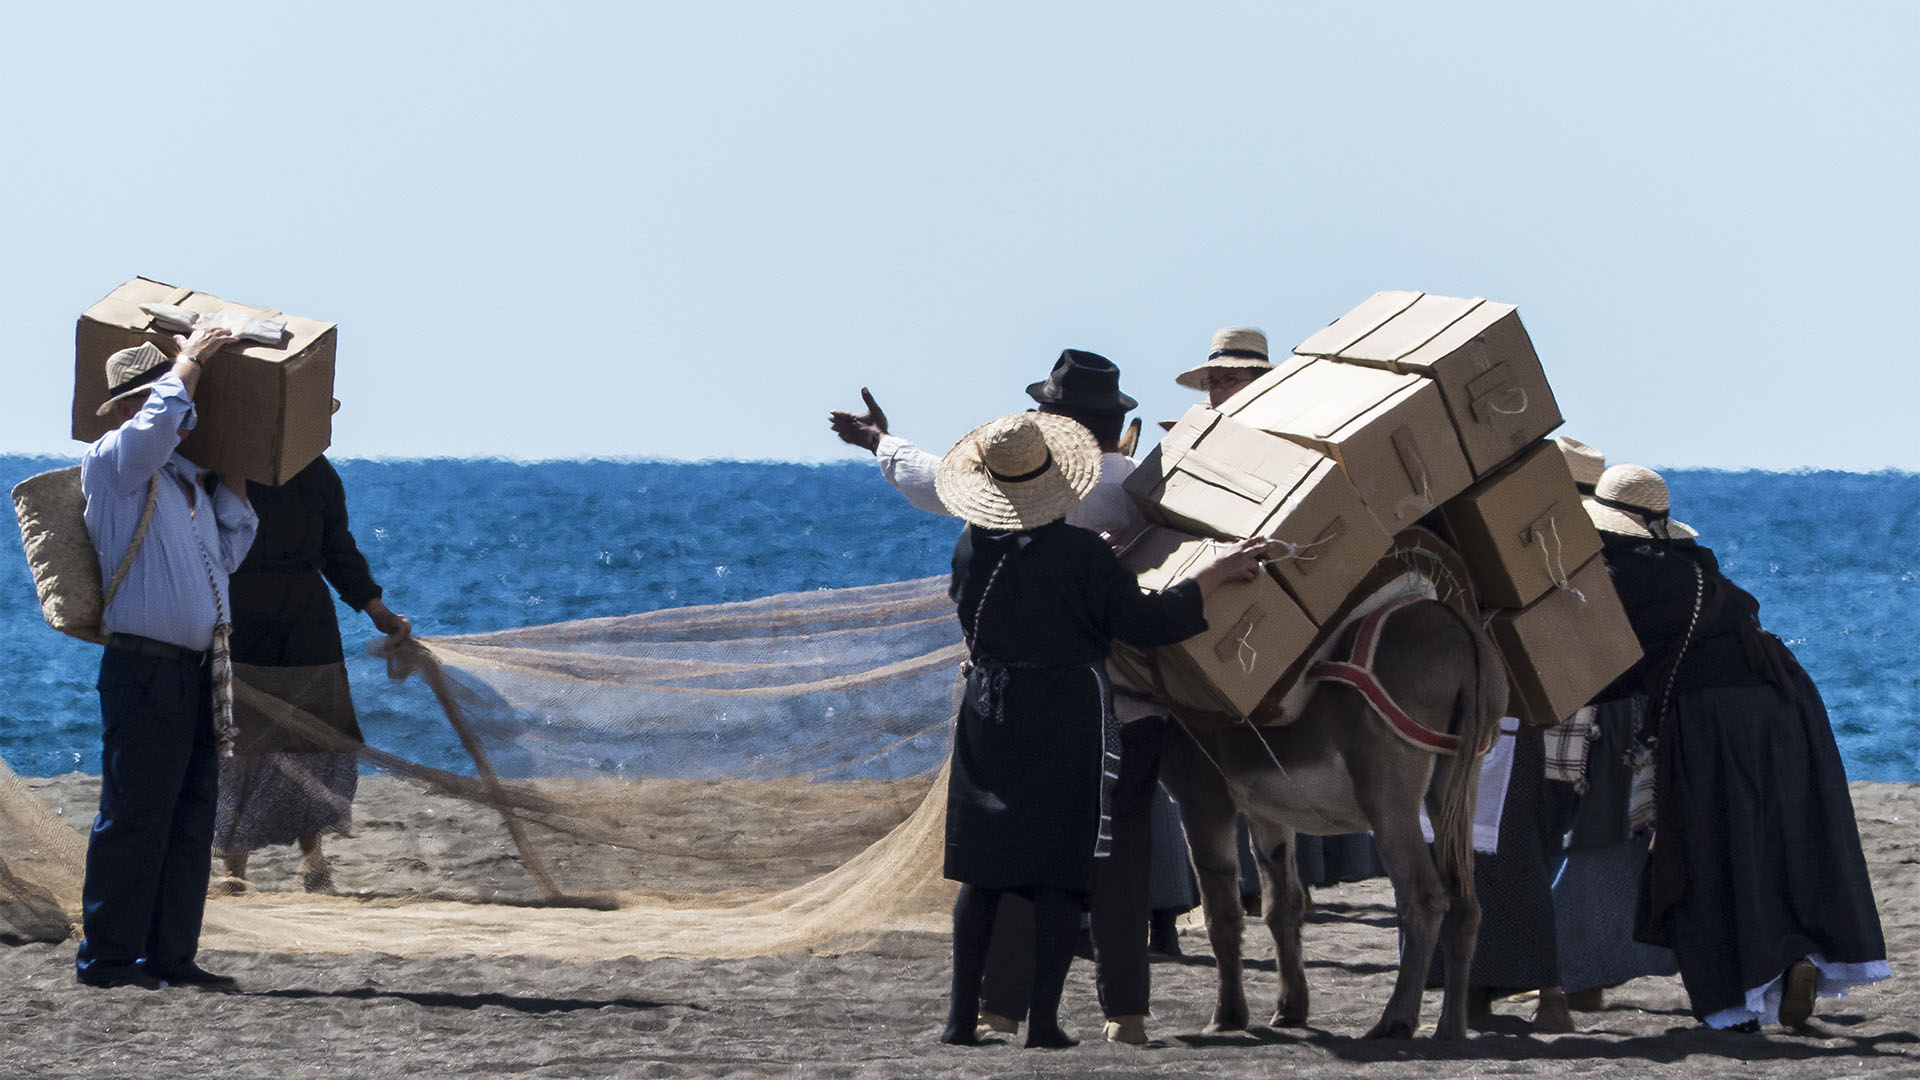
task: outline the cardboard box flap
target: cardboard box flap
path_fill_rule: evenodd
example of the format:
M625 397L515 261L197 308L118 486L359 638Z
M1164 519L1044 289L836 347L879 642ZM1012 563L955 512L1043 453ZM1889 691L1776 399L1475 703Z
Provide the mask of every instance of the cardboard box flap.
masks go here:
M1307 356L1332 356L1337 355L1410 307L1425 294L1412 291L1381 291L1293 348L1294 353Z
M1314 360L1292 371L1286 378L1273 381L1258 396L1247 390L1245 402L1235 401L1234 418L1263 430L1297 433L1316 439L1327 439L1350 422L1421 380L1419 376L1343 365L1325 360Z
M1480 298L1466 299L1423 294L1418 300L1394 318L1342 350L1338 355L1343 359L1400 365L1485 304ZM1486 324L1480 320L1474 320L1479 327Z

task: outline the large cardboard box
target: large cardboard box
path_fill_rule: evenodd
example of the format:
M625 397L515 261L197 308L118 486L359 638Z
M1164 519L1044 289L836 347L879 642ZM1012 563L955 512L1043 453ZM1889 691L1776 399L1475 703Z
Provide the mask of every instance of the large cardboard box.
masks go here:
M1127 677L1143 688L1165 690L1175 703L1208 712L1245 717L1258 705L1294 661L1309 649L1317 633L1314 625L1273 578L1261 574L1245 584L1223 584L1206 599L1207 630L1185 641L1152 650L1161 676L1157 681L1136 651L1115 647L1115 660ZM1216 544L1155 525L1146 529L1121 554L1122 563L1138 574L1142 588L1161 590L1190 575L1193 564Z
M240 341L228 344L205 366L195 398L199 424L181 444L180 452L198 465L266 484L281 485L317 457L329 446L336 332L335 325L287 315L287 334L278 347ZM170 355L175 351L172 334L141 308L142 304L176 305L197 312L241 312L261 319L279 314L139 277L114 290L79 316L76 335L72 436L89 443L117 425L114 418L94 415L107 396L104 362L115 351L152 340Z
M1195 405L1124 482L1148 518L1187 532L1226 538L1267 537L1278 542L1269 569L1317 625L1325 623L1391 544L1342 468L1324 453L1248 426L1203 405Z
M1437 384L1427 378L1320 359L1301 359L1267 373L1223 404L1222 410L1242 423L1283 436L1331 456L1339 462L1385 533L1397 533L1469 486L1473 478Z
M1542 440L1515 460L1444 505L1443 514L1458 550L1466 558L1480 602L1490 607L1521 608L1538 599L1601 551L1601 539L1585 511L1562 454L1554 443Z
M1553 726L1570 716L1642 657L1642 651L1609 579L1602 558L1596 555L1572 575L1568 588L1552 588L1545 596L1523 609L1496 611L1489 623L1489 631L1506 664L1511 686L1509 711L1533 726Z
M1539 360L1514 306L1477 299L1449 298L1414 292L1380 292L1295 348L1294 353L1432 377L1438 384L1476 478L1486 475L1559 425L1563 421Z

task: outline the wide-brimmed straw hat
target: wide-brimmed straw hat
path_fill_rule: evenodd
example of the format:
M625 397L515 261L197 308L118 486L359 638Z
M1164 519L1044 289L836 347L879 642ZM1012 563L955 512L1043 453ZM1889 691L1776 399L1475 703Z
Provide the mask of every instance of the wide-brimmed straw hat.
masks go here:
M108 357L105 366L106 381L109 388L109 397L97 409L96 416L107 416L117 401L135 394L144 394L148 386L171 370L171 359L150 341L141 345L117 351Z
M1176 376L1176 382L1182 386L1198 390L1207 390L1207 374L1210 370L1224 368L1249 369L1264 371L1272 368L1266 335L1259 328L1223 328L1214 334L1209 354L1204 362Z
M1667 484L1657 472L1639 465L1623 464L1607 468L1597 483L1594 495L1583 502L1595 526L1601 531L1629 536L1686 539L1696 537L1698 532L1686 524L1669 518L1670 499Z
M996 530L1018 531L1033 528L1063 517L1095 486L1100 476L1101 450L1091 433L1081 424L1063 416L1028 411L1000 418L978 427L960 440L942 459L935 476L936 492L948 511L973 525Z
M1606 469L1604 453L1588 444L1563 436L1556 436L1553 440L1561 452L1572 476L1576 487L1583 496L1593 496L1598 481Z
M1137 407L1137 401L1119 390L1120 370L1112 361L1099 354L1077 349L1067 349L1062 351L1047 379L1029 385L1026 392L1038 403L1084 413L1126 413Z

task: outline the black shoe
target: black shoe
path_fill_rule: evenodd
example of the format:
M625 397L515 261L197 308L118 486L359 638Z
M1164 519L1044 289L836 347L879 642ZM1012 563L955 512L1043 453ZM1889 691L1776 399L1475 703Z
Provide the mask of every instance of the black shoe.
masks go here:
M1183 956L1179 941L1176 913L1170 909L1157 909L1152 912L1149 927L1149 952L1172 958Z
M164 985L175 986L189 986L212 990L229 990L237 987L237 980L232 977L209 972L194 963L189 963L162 976L160 980Z
M76 972L76 981L82 985L97 988L133 987L144 990L159 990L166 984L135 967L127 967L100 971Z

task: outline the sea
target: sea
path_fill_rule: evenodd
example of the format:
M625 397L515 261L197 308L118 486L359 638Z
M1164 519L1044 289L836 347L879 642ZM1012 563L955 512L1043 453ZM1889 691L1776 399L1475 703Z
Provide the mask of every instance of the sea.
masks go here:
M393 608L410 616L421 636L472 633L946 574L958 522L912 508L885 483L870 460L820 465L771 462L546 461L334 459L348 494L352 530ZM1698 528L1730 577L1760 599L1762 622L1793 649L1822 692L1850 778L1920 782L1920 473L1666 470L1677 517ZM38 776L99 771L98 648L50 630L42 618L20 544L0 542L0 670L14 673L0 682L0 754L17 774ZM414 684L393 684L364 648L376 634L365 617L338 605L356 703L368 742L406 758L461 773L473 770L442 715ZM0 455L0 478L8 486L39 472L76 463L72 458Z

